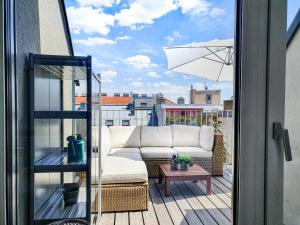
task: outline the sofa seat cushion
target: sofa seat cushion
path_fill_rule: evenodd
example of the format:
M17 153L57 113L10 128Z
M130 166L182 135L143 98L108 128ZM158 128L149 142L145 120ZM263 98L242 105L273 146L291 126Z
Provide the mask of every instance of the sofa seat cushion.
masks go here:
M101 183L104 184L133 183L144 182L148 181L148 175L146 166L144 162L139 154L131 153L127 153L129 154L124 154L116 156L107 156L105 160L103 167L103 171L101 179Z
M113 126L109 127L110 132L111 148L137 148L141 147L141 141L140 143L141 135L140 137L141 130L140 126Z
M170 126L161 126L155 127L147 126L143 126L141 129L141 146L144 147L172 147L172 131Z
M200 127L195 126L177 125L172 125L173 141L173 146L188 147L200 147Z
M173 147L173 148L177 153L178 157L179 156L187 155L193 158L208 158L212 157L212 151L208 151L200 147Z
M142 158L147 159L171 159L172 155L177 155L176 151L172 148L166 147L143 147L140 149L141 151Z
M113 148L112 150L111 148L109 155L123 154L132 153L136 153L140 154L140 149L138 148Z

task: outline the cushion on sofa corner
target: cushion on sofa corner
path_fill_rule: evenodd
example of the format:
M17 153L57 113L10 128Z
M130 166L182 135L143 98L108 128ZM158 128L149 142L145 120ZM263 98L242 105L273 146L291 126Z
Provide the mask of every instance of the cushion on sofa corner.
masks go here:
M159 126L155 127L149 126L143 126L141 129L141 146L144 147L172 147L172 131L170 126Z
M181 156L187 155L193 158L211 158L212 156L212 151L208 151L200 147L173 147L173 148L177 153L178 157Z
M110 151L109 155L124 154L131 153L140 154L140 149L138 148L112 148Z
M141 146L140 135L141 130L140 126L112 126L108 129L110 130L111 144L111 148L138 148Z
M141 150L141 154L143 159L171 159L172 155L177 155L176 151L172 148L168 147L143 147L139 150Z
M173 146L184 147L200 147L200 138L199 140L200 134L200 127L195 126L179 125L172 125L173 142Z
M202 126L201 125L200 134L200 147L208 151L212 151L214 142L214 127L210 126L204 126L206 125Z
M126 155L110 156L106 157L103 167L103 172L101 178L101 183L104 184L133 183L144 182L148 181L148 174L146 166L140 155L136 154L129 153Z

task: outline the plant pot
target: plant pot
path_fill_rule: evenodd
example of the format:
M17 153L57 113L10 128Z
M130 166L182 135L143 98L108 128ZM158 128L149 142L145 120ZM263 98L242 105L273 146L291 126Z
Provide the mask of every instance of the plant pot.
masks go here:
M180 170L183 171L187 171L188 169L188 163L183 162L181 163L180 164Z
M78 202L79 190L79 185L76 183L65 183L63 189L63 193L64 201L65 205L72 205L77 203Z

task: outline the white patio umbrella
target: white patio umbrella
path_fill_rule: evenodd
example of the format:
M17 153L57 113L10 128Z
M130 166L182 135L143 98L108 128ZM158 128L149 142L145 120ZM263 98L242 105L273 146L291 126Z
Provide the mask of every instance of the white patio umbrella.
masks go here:
M219 81L233 81L233 67L234 51L233 46L234 42L233 39L228 39L226 40L214 40L207 42L194 43L180 46L168 47L163 48L167 58L168 64L168 70L198 76L212 80Z

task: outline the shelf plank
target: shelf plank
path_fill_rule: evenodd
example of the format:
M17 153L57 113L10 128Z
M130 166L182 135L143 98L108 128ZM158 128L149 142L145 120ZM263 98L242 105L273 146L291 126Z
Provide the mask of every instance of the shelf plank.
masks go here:
M65 206L63 200L63 195L62 191L58 189L43 205L38 211L35 215L34 220L35 220L35 224L47 224L48 222L52 222L61 219L71 218L76 219L85 219L86 217L86 202L79 202L76 204L68 206Z
M34 111L34 118L37 119L86 119L88 114L88 112L86 111Z
M87 166L86 161L76 162L68 162L67 159L67 153L65 152L60 152L58 153L52 153L43 158L36 162L35 163L34 168L34 172L38 173L53 172L74 172L85 171L87 170Z

